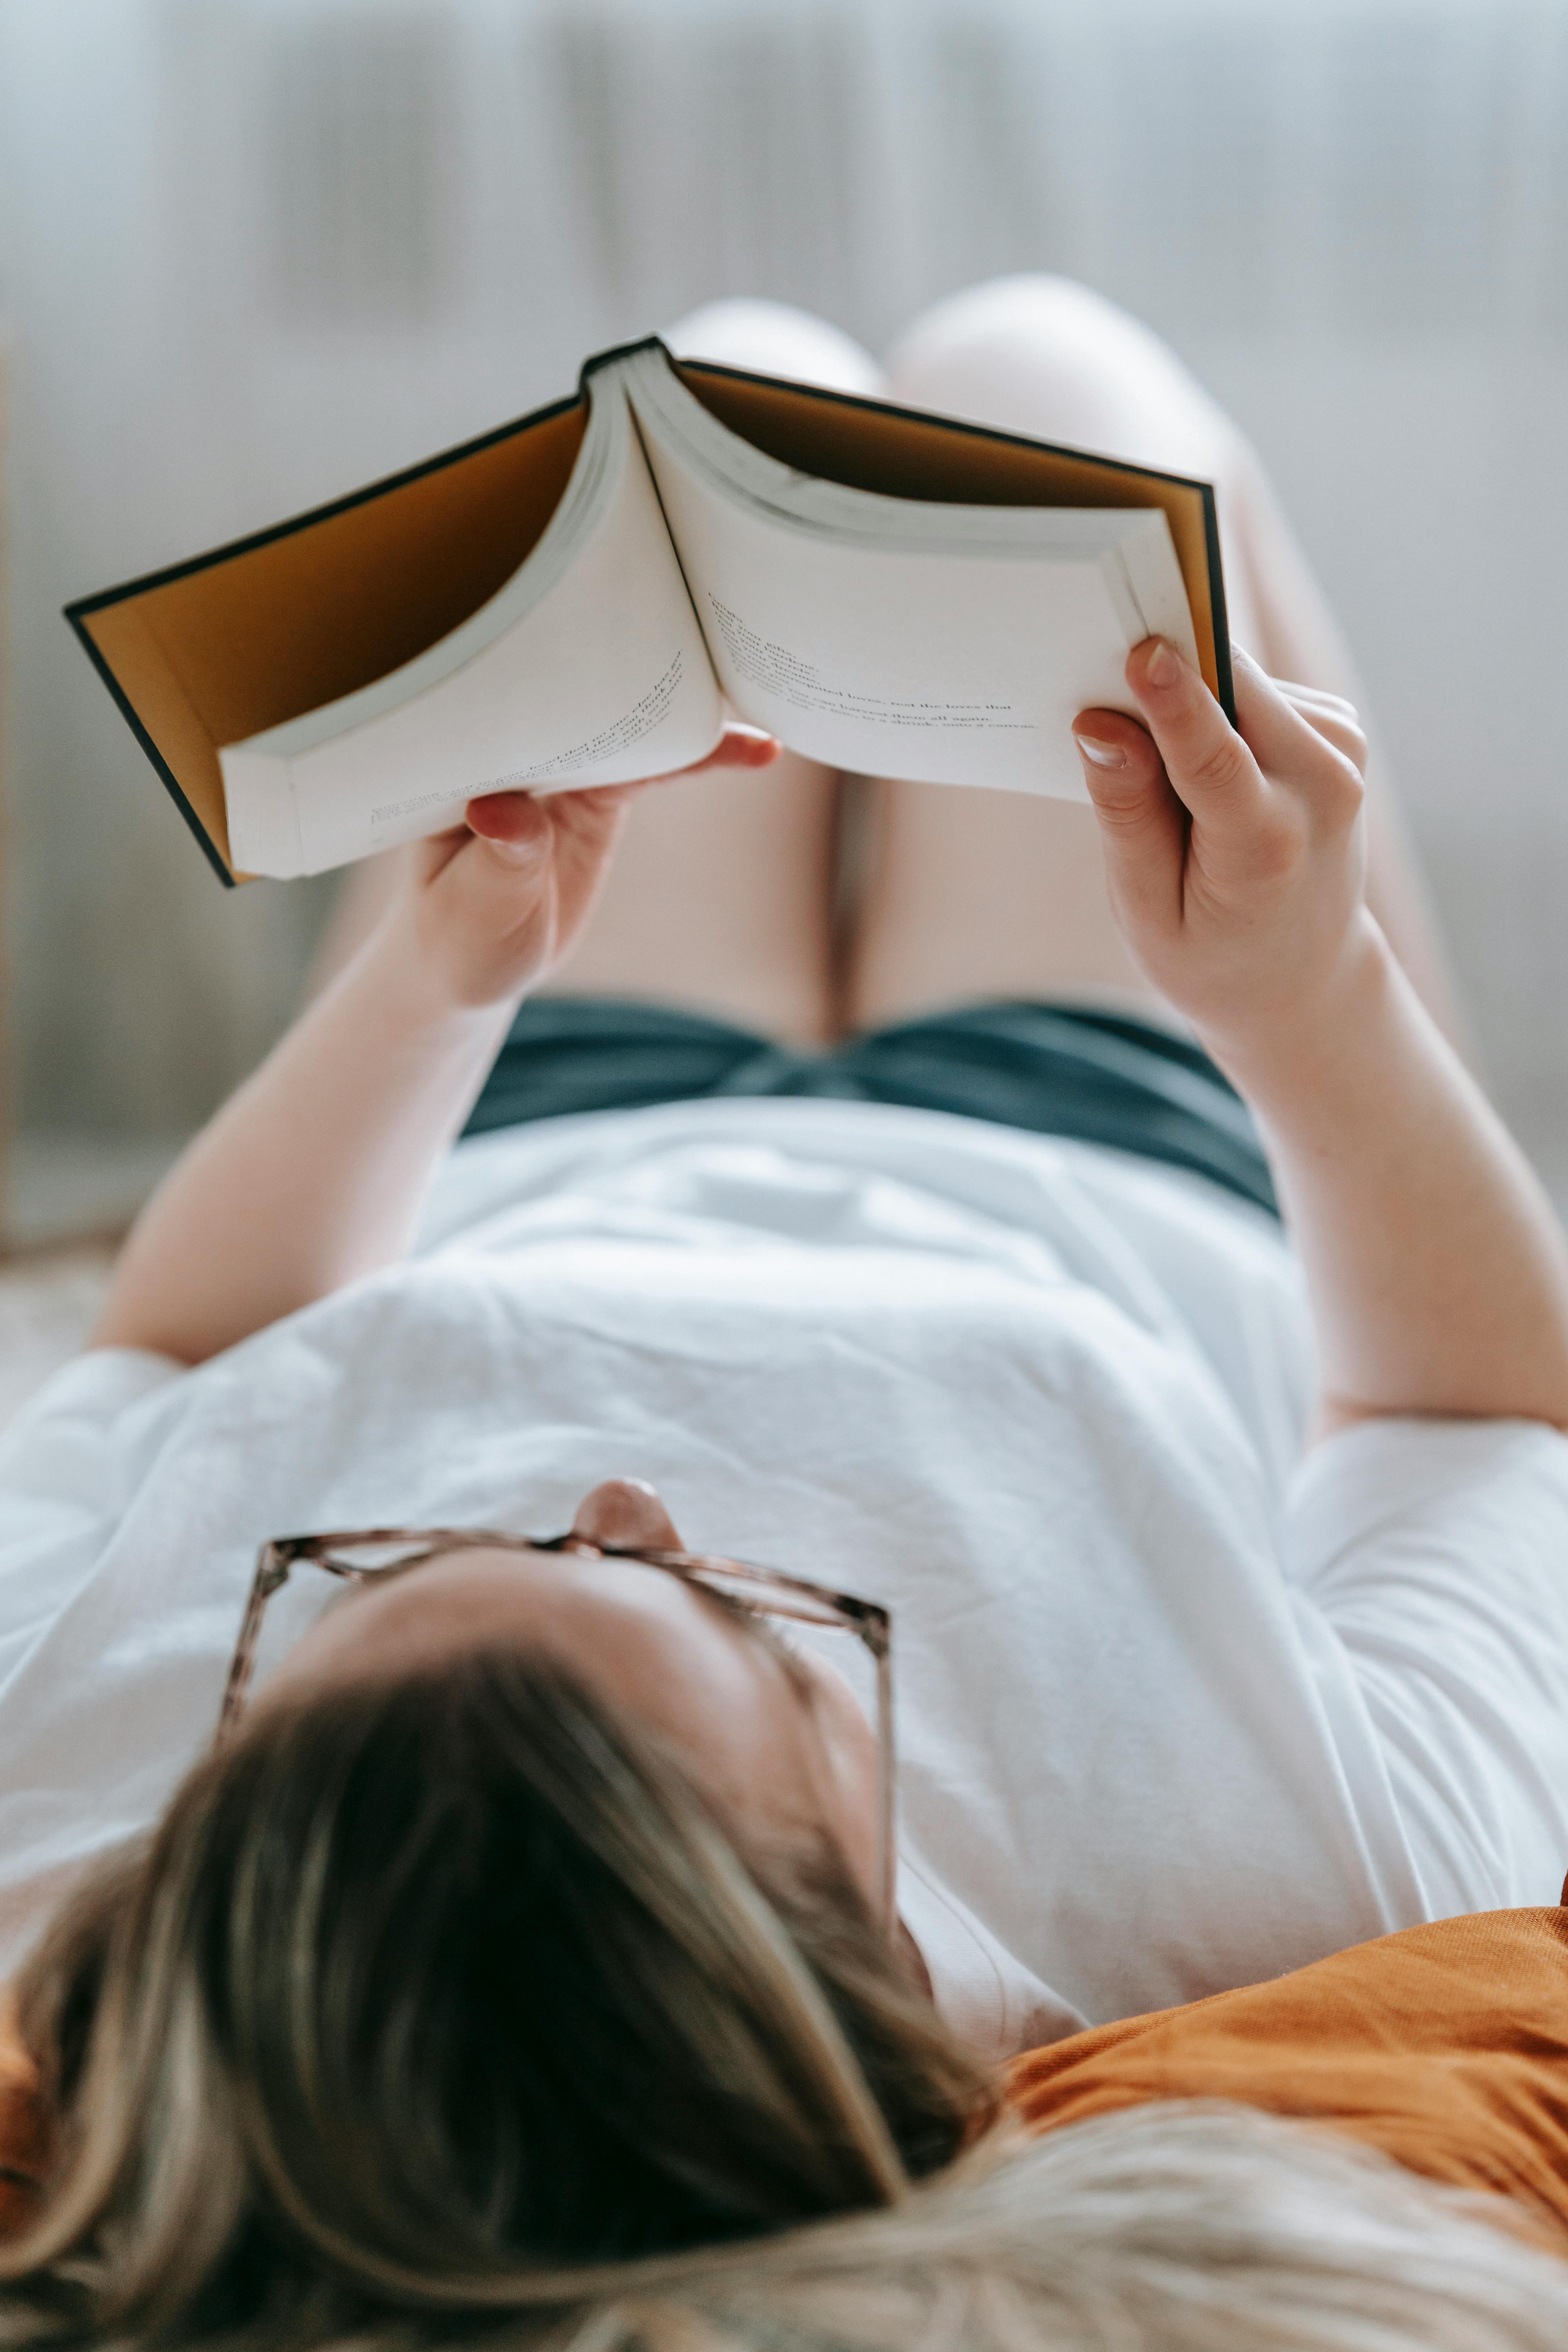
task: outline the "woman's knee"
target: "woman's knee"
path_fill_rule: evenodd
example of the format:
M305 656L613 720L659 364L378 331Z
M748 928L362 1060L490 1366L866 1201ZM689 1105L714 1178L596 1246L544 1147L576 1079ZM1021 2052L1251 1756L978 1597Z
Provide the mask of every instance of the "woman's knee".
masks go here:
M688 313L666 332L663 340L677 356L708 360L872 398L886 394L884 373L868 352L844 332L814 315L782 303L754 298L733 298L709 302Z
M1239 439L1228 419L1174 354L1149 328L1088 287L1063 277L1032 273L991 281L942 300L917 319L900 340L887 363L892 397L1039 437L1094 447L1140 462L1212 477L1226 468Z
M1210 481L1215 486L1232 628L1244 643L1259 643L1256 536L1250 518L1261 469L1242 434L1170 348L1152 330L1094 290L1066 278L1035 274L994 280L944 299L915 320L888 360L889 392L894 400Z

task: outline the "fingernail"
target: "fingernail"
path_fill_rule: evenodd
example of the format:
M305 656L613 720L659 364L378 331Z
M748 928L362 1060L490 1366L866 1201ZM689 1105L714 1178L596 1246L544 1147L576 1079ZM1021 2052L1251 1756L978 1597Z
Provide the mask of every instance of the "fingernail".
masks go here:
M518 841L486 835L482 837L492 851L505 861L520 865L532 861L538 856L544 844L538 838Z
M1179 675L1180 665L1173 650L1163 639L1156 639L1146 662L1145 670L1146 680L1153 686L1163 688L1173 684Z
M1075 739L1083 755L1097 766L1109 769L1121 767L1126 765L1126 753L1121 745L1100 739L1096 739L1079 733Z

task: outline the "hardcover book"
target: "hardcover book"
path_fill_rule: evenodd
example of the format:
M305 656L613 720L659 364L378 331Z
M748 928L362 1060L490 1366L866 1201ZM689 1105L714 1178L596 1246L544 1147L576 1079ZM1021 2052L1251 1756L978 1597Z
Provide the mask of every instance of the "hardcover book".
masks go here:
M731 711L807 756L847 771L1085 798L1068 721L1087 705L1130 708L1121 669L1131 646L1155 631L1180 646L1234 712L1215 504L1210 485L1084 452L670 353L655 338L588 360L576 394L387 480L211 553L72 604L66 614L221 878L312 874L456 824L471 797L500 790L557 791L668 772L704 757Z

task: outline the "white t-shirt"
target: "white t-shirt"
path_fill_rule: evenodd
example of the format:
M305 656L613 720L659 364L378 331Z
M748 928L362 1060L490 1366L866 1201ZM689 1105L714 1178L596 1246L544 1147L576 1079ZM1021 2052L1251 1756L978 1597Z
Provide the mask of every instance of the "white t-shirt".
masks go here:
M1152 1163L948 1116L849 1102L716 1100L547 1121L460 1146L438 1178L416 1256L291 1317L194 1371L133 1350L89 1353L59 1372L0 1443L0 1971L14 1964L81 1862L147 1823L209 1737L258 1543L312 1528L476 1523L552 1532L605 1476L652 1478L689 1546L759 1559L886 1601L894 1612L904 1909L948 2015L995 2052L1275 1974L1368 1937L1462 1909L1555 1902L1568 1860L1568 1440L1534 1423L1377 1422L1298 1457L1311 1366L1300 1273L1271 1221L1208 1184Z

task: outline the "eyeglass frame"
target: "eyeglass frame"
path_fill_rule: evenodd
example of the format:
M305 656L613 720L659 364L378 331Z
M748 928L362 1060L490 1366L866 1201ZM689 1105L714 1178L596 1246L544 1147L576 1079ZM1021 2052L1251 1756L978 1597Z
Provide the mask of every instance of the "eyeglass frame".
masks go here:
M759 1618L774 1617L853 1633L869 1653L875 1668L877 1758L876 1816L879 1918L889 1941L896 1933L896 1759L891 1670L891 1613L882 1605L800 1577L731 1557L600 1541L572 1529L543 1538L486 1528L375 1528L272 1538L261 1547L222 1699L214 1744L220 1747L234 1730L249 1691L266 1605L289 1580L295 1564L305 1561L353 1585L371 1586L397 1578L458 1550L489 1549L626 1560L660 1570L732 1602ZM331 1558L333 1548L409 1543L426 1547L411 1558L368 1569ZM768 1590L777 1597L772 1601L754 1601L728 1590L729 1581ZM790 1601L815 1602L825 1617Z

